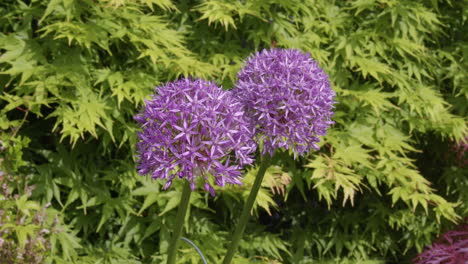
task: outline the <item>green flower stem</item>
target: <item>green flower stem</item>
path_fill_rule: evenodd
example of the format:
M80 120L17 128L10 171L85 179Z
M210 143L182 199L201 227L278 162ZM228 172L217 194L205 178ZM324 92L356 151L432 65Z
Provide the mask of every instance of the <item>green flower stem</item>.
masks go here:
M179 206L177 214L176 219L175 227L173 232L169 249L168 253L168 257L167 264L175 264L178 246L180 237L181 237L185 219L186 214L189 204L191 192L189 181L185 181Z
M296 231L298 234L297 243L296 247L297 249L295 254L294 254L292 263L296 263L300 262L301 259L303 259L304 253L306 236L304 230L301 228Z
M230 246L226 255L223 261L223 264L227 264L231 263L235 252L236 251L244 230L249 219L251 210L259 190L266 171L270 164L271 158L267 153L262 159L261 163L260 168L255 179L252 189L246 202L244 205L239 221L233 235Z

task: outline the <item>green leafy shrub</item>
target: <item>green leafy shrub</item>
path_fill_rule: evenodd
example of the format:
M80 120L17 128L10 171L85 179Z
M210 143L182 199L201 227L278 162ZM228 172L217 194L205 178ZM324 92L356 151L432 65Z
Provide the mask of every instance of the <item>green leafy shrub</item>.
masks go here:
M140 0L43 0L21 1L5 0L0 3L0 113L2 170L12 175L31 175L17 178L20 186L36 186L30 197L22 198L40 208L50 202L49 211L58 216L62 232L49 234L50 253L44 253L49 263L147 263L164 261L182 185L168 191L161 191L161 183L136 175L134 151L136 127L133 116L154 86L181 76L202 77L231 88L243 60L254 51L273 46L309 51L330 76L337 95L335 122L319 152L295 161L289 153L281 153L273 162L276 167L268 172L254 208L255 218L247 228L235 263L306 263L312 259L332 262L384 260L405 264L443 231L450 229L456 221L467 216L466 168L457 168L450 152L451 141L459 141L467 132L468 96L467 73L467 1L425 1L387 0L319 1L221 0L198 1ZM225 251L227 240L252 184L255 168L247 168L244 186L216 190L219 196L211 199L205 191L192 194L187 236L201 248L211 263L219 263ZM199 263L198 254L187 244L182 244L180 263ZM8 243L20 242L9 236ZM10 198L9 210L16 208Z
M78 240L71 235L63 232L69 231L67 227L61 224L56 210L48 208L50 204L42 206L36 201L30 199L35 186L28 186L27 181L0 171L0 185L1 183L0 195L0 263L31 264L43 263L47 258L62 261L71 260L74 249L80 247Z
M45 254L50 248L50 243L47 238L51 230L44 227L46 209L41 207L37 202L27 200L31 194L31 187L27 188L25 194L21 196L17 194L13 195L8 185L5 175L2 175L2 189L0 193L0 204L2 209L0 211L0 257L3 263L42 263Z

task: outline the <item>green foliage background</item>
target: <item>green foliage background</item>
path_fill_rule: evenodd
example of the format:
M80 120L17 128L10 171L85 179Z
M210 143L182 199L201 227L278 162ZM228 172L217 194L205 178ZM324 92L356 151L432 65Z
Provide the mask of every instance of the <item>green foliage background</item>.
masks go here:
M468 7L468 0L351 0L347 1L309 0L214 0L202 1L180 0L3 0L0 4L0 73L1 181L7 182L5 174L15 179L8 183L20 197L16 202L0 197L0 209L13 216L20 210L25 217L34 217L27 211L51 203L46 212L57 219L48 237L47 263L163 263L181 189L180 183L167 191L161 191L161 182L136 175L134 149L137 127L132 118L156 85L184 76L200 77L215 81L227 89L231 88L242 61L255 51L268 47L295 48L310 52L331 77L337 95L336 122L324 139L320 151L296 160L288 153L280 153L267 174L235 263L407 263L440 233L468 216L468 171L456 166L451 149L467 132L468 94ZM220 263L257 168L248 168L243 186L218 189L216 199L201 190L192 196L186 235L199 246L211 263ZM22 245L37 234L34 221L23 225L11 217L8 238ZM200 263L197 253L187 244L183 244L179 254L180 263ZM31 196L25 194L26 186L36 186Z

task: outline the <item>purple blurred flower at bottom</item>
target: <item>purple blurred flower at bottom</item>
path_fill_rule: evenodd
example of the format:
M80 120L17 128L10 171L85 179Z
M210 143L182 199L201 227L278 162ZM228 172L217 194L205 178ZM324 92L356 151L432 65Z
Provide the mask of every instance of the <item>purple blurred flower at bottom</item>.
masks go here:
M468 263L468 225L465 220L465 223L461 225L456 229L445 233L431 246L417 256L413 261L416 264L464 264Z
M215 192L209 181L208 177L214 177L214 182L221 187L227 184L242 184L240 179L242 167L253 163L252 154L257 147L253 139L253 130L244 115L243 107L235 97L228 91L224 91L211 81L183 79L157 87L152 99L145 101L145 106L140 113L135 116L135 120L141 124L142 129L138 134L139 142L137 143L138 163L137 167L139 174L144 175L150 174L153 179L166 179L165 189L169 188L175 176L189 181L192 190L194 191L196 179L201 177L204 182L204 188L214 196Z
M331 88L330 82L327 74L319 67L317 62L311 58L310 54L294 49L272 49L259 52L250 57L238 74L238 81L233 92L246 107L246 113L254 125L259 136L259 140L263 145L263 152L268 152L271 156L276 148L283 148L292 150L295 155L302 155L313 149L318 149L319 136L323 136L330 125L334 123L331 119L335 93Z
M459 167L463 167L468 166L468 136L466 136L463 141L453 144L452 149L454 152L455 153L457 162Z

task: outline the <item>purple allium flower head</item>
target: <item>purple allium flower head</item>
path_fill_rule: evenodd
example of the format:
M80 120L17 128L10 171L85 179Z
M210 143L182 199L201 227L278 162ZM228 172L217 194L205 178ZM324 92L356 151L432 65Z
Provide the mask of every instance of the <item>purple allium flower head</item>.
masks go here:
M445 233L431 246L417 256L413 261L416 264L464 264L468 263L468 225L465 219L465 223L461 225L455 230L449 231Z
M259 136L259 141L263 143L263 152L268 152L271 156L276 148L291 149L296 154L302 155L313 149L318 149L319 136L325 135L327 128L334 123L331 119L335 93L331 88L328 76L308 54L296 49L272 49L259 52L249 58L244 66L238 74L238 81L233 92L246 107L246 112L255 126Z
M169 188L174 177L184 178L190 182L192 191L195 187L195 180L201 176L204 181L204 188L214 196L214 188L209 184L208 177L213 176L217 185L222 186L226 183L235 184L241 184L240 178L242 166L253 163L251 155L256 148L256 144L253 140L253 129L244 114L243 107L231 92L223 90L210 81L183 79L156 88L158 93L149 100L145 101L145 107L135 118L142 126L142 131L137 134L140 140L136 145L139 159L138 172L142 175L151 174L152 178L167 179L165 189Z

